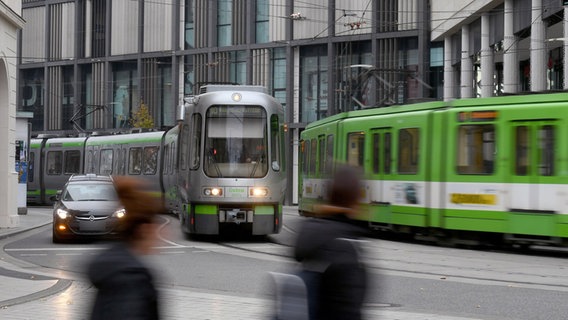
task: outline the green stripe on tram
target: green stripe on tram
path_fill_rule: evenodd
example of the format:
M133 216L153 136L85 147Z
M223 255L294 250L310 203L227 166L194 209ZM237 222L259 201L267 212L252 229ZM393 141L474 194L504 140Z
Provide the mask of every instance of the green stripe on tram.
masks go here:
M195 205L195 214L204 214L213 215L217 214L217 205L213 205L199 204L200 205Z

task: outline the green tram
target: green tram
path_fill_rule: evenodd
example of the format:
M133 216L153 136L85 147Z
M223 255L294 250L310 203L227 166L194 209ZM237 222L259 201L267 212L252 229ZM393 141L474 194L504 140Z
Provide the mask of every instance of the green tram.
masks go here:
M301 133L300 148L299 211L306 215L313 213L315 205L326 200L326 179L337 164L347 164L360 167L364 175L363 208L358 218L374 229L409 234L441 242L469 244L517 244L524 246L535 244L564 246L568 244L568 93L557 93L470 99L447 102L432 102L346 112L312 123Z

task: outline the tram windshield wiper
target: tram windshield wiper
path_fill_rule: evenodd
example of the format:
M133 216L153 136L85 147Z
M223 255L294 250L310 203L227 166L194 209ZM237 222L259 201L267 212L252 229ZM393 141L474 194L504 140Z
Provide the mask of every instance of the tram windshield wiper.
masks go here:
M211 150L208 154L209 166L213 166L215 170L216 174L217 172L217 177L222 177L222 174L220 169L211 152Z
M258 159L259 160L255 162L250 177L253 178L259 165L260 163L261 165L264 161L264 154L261 154Z

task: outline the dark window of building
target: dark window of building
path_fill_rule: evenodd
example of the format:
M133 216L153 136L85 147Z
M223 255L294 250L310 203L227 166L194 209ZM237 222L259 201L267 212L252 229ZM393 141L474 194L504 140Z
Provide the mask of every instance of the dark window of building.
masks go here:
M106 27L106 12L107 0L92 0L92 33L91 37L92 41L92 57L105 57L105 45L106 37L105 39Z

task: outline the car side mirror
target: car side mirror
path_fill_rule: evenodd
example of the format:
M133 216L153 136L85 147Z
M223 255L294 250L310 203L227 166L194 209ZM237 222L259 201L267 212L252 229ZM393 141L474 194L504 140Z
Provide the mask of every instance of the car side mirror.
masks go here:
M55 193L57 194L52 196L51 195L50 200L56 202L54 201L59 201L61 197L62 191L63 190L59 190Z

